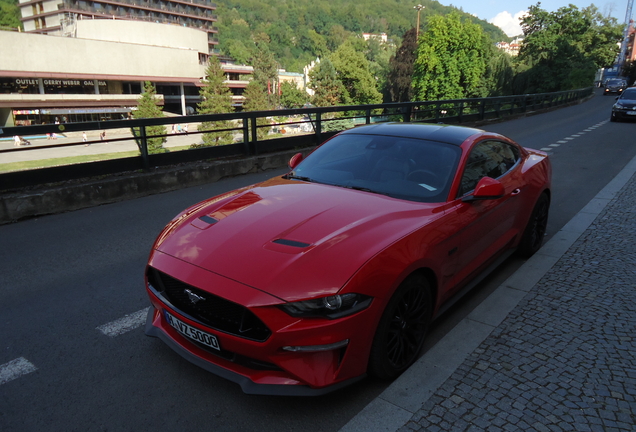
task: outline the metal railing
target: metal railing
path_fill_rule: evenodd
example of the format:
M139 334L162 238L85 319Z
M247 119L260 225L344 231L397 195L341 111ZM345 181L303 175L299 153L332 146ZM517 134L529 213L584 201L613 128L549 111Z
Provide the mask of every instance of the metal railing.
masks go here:
M139 150L139 156L109 160L0 173L0 191L47 183L161 167L180 163L240 156L244 157L279 151L318 145L341 130L360 124L369 124L389 121L408 122L428 122L452 124L473 123L511 116L573 103L592 94L593 87L582 89L550 93L484 98L326 107L320 107L156 118L39 125L0 128L0 139L16 136L26 136L119 129L136 130L135 134L120 138L108 138L108 142L128 141L135 140ZM181 124L200 124L222 122L225 127L208 129L201 128L187 135L201 138L201 134L226 132L234 136L233 143L216 146L194 146L190 148L153 154L149 150L148 141L153 138L170 138L172 133L149 134L148 128L154 126L167 126ZM7 153L87 145L79 137L77 142L60 143L0 149L0 158ZM290 136L283 135L284 129L299 129L304 131ZM101 142L93 141L88 144Z

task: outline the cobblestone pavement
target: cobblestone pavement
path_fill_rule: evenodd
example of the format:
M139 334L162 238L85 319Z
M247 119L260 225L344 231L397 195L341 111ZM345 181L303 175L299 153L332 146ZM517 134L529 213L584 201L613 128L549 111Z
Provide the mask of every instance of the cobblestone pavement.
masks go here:
M399 431L578 431L635 431L636 425L636 175L632 177L583 234L506 318L423 405Z

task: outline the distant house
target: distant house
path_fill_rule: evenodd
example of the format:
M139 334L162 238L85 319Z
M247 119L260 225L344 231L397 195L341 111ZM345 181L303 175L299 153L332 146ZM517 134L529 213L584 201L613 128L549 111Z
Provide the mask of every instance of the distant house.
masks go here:
M495 44L497 48L513 56L517 56L519 53L521 45L524 38L518 37L513 40L513 41L509 43L504 41L498 42Z
M388 38L386 33L375 34L371 33L363 33L362 35L365 41L367 41L370 39L375 39L383 43L387 43L388 42Z

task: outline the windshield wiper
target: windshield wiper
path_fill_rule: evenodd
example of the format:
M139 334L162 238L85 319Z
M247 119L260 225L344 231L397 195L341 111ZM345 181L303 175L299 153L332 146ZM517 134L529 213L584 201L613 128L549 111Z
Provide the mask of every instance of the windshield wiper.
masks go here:
M314 182L314 180L308 177L304 176L299 176L290 174L285 177L288 179L292 179L304 181L309 182Z
M391 196L387 193L386 193L371 189L366 187L359 186L345 185L347 186L343 185L340 187L361 191L377 194L389 196ZM341 186L339 185L338 185L336 186Z

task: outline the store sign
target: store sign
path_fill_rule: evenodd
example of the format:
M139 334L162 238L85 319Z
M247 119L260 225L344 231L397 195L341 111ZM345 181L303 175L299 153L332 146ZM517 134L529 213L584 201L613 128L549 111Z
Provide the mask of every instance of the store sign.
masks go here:
M38 85L38 80L36 79L15 79L15 84L20 85Z
M42 81L44 85L55 86L93 86L95 81L91 80L58 80L46 79ZM17 85L39 85L39 79L16 78L14 82ZM98 81L98 86L105 86L107 85L105 81Z

